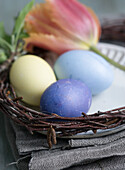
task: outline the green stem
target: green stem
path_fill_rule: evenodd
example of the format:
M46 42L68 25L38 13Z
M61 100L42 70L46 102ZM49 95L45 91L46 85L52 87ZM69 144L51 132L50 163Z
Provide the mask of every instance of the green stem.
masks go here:
M111 64L120 69L124 71L125 71L125 66L122 65L109 58L105 55L100 52L96 47L92 46L91 45L90 50L100 55L101 56Z

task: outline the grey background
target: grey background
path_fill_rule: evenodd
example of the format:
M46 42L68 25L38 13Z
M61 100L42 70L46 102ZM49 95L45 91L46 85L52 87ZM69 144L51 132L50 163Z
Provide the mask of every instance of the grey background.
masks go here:
M79 0L92 8L100 19L100 20L104 17L117 17L123 15L125 15L125 0ZM7 32L11 32L13 25L13 19L17 14L24 6L26 4L31 1L29 0L0 0L0 23L2 20L5 24L5 25ZM14 160L11 152L5 135L4 123L2 114L0 114L0 170L14 170L16 169L15 166L11 166L7 167L6 165L9 163L13 162ZM43 0L36 0L36 2L43 2Z

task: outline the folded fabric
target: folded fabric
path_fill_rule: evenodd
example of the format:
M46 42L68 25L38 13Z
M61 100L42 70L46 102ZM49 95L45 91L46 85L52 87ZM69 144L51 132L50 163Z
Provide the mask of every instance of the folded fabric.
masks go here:
M59 170L63 169L70 170L103 170L124 170L125 168L125 130L116 133L101 137L81 139L63 139L57 138L57 145L54 145L52 149L48 149L47 141L46 136L39 133L35 133L32 136L25 128L18 126L5 117L5 121L6 133L11 147L16 160L18 169L21 170Z

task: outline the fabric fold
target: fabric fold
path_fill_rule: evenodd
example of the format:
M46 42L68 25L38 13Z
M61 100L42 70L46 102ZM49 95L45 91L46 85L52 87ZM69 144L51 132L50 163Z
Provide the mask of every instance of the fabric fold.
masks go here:
M116 170L121 170L125 168L125 130L112 134L105 136L95 138L83 139L71 139L57 138L57 145L54 145L52 149L49 149L47 143L46 136L39 133L35 133L32 135L24 128L17 125L5 117L5 121L6 133L11 147L16 160L18 169L21 170L59 170L63 169L70 170L70 169L75 170L89 170L93 169L102 170L100 169L109 170L107 169L113 170L118 169Z

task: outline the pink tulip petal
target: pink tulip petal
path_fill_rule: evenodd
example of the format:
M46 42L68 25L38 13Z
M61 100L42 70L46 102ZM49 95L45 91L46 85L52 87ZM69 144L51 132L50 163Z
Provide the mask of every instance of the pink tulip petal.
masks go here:
M60 37L56 37L52 35L38 34L33 33L29 35L31 36L30 37L25 39L26 45L26 49L31 50L35 46L46 49L53 51L59 54L61 54L67 51L75 49L83 49L84 46L84 49L88 49L88 45L84 44L84 43L74 42L72 40Z
M46 14L47 12L46 6L42 4L38 4L40 5L36 5L36 7L34 7L26 17L25 22L25 29L26 29L28 33L41 33L48 34L52 35L50 34L57 36L61 36L70 37L68 38L74 40L72 41L77 41L79 38L79 41L83 41L83 37L80 36L80 38L75 35L76 34L65 30L63 26L60 25L60 26L53 22L50 22L54 19L50 17L52 16L50 16ZM43 14L42 16L42 14L40 15L41 11Z
M64 29L70 33L75 34L75 36L76 36L81 39L82 38L86 39L86 40L94 38L92 36L96 27L95 19L95 15L93 19L93 16L88 11L87 7L84 5L75 0L47 0L47 2L50 2L52 7L52 9L51 9L53 13L52 12L53 17L53 21L57 24L64 27ZM97 21L97 18L96 19ZM95 32L96 34L96 31Z
M89 9L84 5L80 3L76 0L46 0L46 3L42 3L37 5L30 11L26 17L25 22L25 26L26 30L30 35L30 37L25 40L26 42L26 46L28 49L34 47L32 46L37 46L43 48L45 48L51 50L60 54L68 50L75 49L88 49L91 45L95 45L98 41L100 34L100 25L98 20L96 16L93 11Z
M57 23L52 22L52 18L51 17L53 16L49 15L49 13L51 14L50 10L48 10L49 5L51 4L47 4L48 6L47 6L43 4L37 4L28 14L25 19L25 28L29 33L34 32L48 34L52 34L58 36L62 36L62 35L73 37L69 35L68 34L68 33L64 31L62 26L61 27L56 24Z
M101 30L100 23L97 17L91 8L88 8L88 10L91 14L94 19L95 22L95 26L94 31L95 31L97 32L93 35L97 36L94 38L98 40L96 41L98 41L101 35Z

